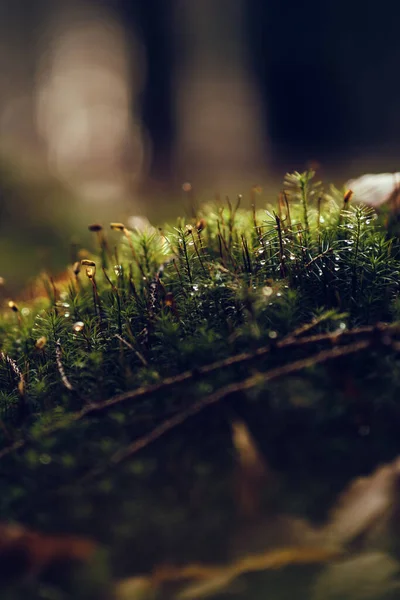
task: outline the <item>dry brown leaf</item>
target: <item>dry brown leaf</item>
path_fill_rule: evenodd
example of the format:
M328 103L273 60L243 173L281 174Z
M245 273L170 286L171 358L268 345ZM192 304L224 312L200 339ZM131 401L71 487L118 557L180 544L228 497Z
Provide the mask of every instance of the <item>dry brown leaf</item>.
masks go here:
M228 588L233 581L242 575L259 571L264 571L272 569L280 569L289 565L319 564L331 561L341 556L341 551L335 549L299 547L297 548L287 548L243 557L231 564L221 568L205 567L204 571L199 569L200 565L196 565L193 571L196 575L195 580L201 572L200 582L190 584L176 596L182 600L187 599L204 598L213 594L220 593ZM192 571L190 565L182 569L182 574L186 575ZM203 574L210 575L205 578Z
M204 581L194 583L185 588L176 595L177 600L193 600L199 598L203 598L220 593L229 591L231 585L236 576L234 572L230 570L222 571L211 578Z
M326 568L315 589L316 599L323 598L326 585L334 591L330 582L338 580L347 581L352 589L352 572L357 573L358 566L369 569L368 565L378 565L375 576L369 577L377 590L383 577L391 589L397 589L398 584L394 577L399 569L397 562L385 557L382 563L380 553L365 553L356 557L343 558L345 545L365 534L369 534L381 523L388 523L395 513L398 502L398 485L400 481L400 458L387 465L380 467L369 476L354 480L340 496L331 513L326 525L318 529L306 520L287 515L269 515L264 523L259 520L244 529L248 540L239 545L248 552L225 566L209 566L196 563L182 567L164 566L156 569L150 578L134 578L131 596L118 596L118 600L152 599L156 593L169 585L178 586L178 593L174 596L180 600L193 600L228 591L240 576L254 572L283 568L290 565L323 564L343 559ZM245 484L263 481L268 472L245 424L236 420L232 425L234 445L238 454L238 466L245 478ZM329 597L342 599L341 592L345 589L339 581L337 589L339 596L335 592ZM357 585L360 592L365 589L360 578ZM367 592L359 598L375 598Z
M169 583L183 581L194 580L178 592L176 597L182 600L201 598L226 591L237 578L245 574L274 569L279 569L291 565L318 564L328 562L341 556L341 550L314 547L300 547L284 548L263 553L245 556L230 564L218 567L198 564L187 565L181 568L177 567L166 567L156 570L151 579L157 587Z
M233 444L237 452L237 458L238 462L243 468L252 470L257 473L258 476L263 476L266 472L266 468L265 463L258 450L255 442L247 426L243 421L236 419L231 423L232 431L232 438Z
M157 568L153 571L152 580L157 584L169 582L174 582L189 579L207 579L217 574L221 571L221 567L215 566L205 565L198 563L194 563L182 567L178 567L166 565Z
M331 512L330 518L322 531L328 542L343 545L349 543L359 536L366 534L380 522L388 519L395 509L398 498L398 486L400 479L400 457L390 464L380 467L369 476L357 479L349 485L341 495Z
M90 558L96 549L94 542L85 538L69 536L49 536L29 530L17 525L0 524L0 579L11 578L15 576L26 576L39 573L56 562L84 561Z
M321 547L300 547L284 548L268 552L264 554L247 556L237 561L233 566L237 573L248 573L254 571L262 571L268 569L279 569L291 565L323 563L334 559L342 554L341 550Z
M361 539L369 543L377 541L378 535L384 538L398 510L399 504L400 458L378 468L369 476L356 479L350 483L336 501L325 525L317 529L307 520L284 514L268 515L251 523L245 523L236 531L233 542L233 547L237 547L242 553L244 548L249 552L259 552L284 546L307 545L329 547L339 547Z
M380 600L387 594L399 589L400 564L388 555L381 552L369 552L346 558L326 567L316 580L312 597L313 600Z
M264 459L260 453L252 436L248 428L244 422L236 418L231 424L233 445L236 451L235 488L235 498L237 505L239 514L245 517L250 518L257 516L260 510L262 492L265 487L268 480L272 478L272 474Z
M263 518L258 519L249 523L242 524L234 533L231 543L232 556L239 557L243 555L244 551L248 554L258 554L286 547L296 547L300 546L317 547L325 545L325 538L310 522L305 519L284 514L271 514Z
M157 595L158 589L149 577L137 576L120 581L115 587L113 600L153 600Z

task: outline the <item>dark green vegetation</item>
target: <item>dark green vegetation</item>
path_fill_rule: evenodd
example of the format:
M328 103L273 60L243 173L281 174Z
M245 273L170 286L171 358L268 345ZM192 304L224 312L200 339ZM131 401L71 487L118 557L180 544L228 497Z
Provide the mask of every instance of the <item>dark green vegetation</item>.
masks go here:
M98 243L98 253L75 264L61 281L46 280L42 295L29 302L15 300L2 314L0 325L0 406L2 449L0 453L0 520L18 522L44 532L82 534L103 545L93 566L68 577L65 572L49 582L33 578L5 590L3 598L101 598L99 588L110 599L107 586L113 578L146 572L159 562L212 561L226 557L236 528L231 476L235 462L230 423L237 415L246 422L274 470L285 472L278 508L317 519L323 518L335 492L351 477L397 455L400 449L399 361L400 335L399 327L400 246L371 208L353 205L349 195L314 183L312 172L286 176L284 192L275 207L241 210L239 201L202 207L191 221L163 230L130 231L116 222L107 238L101 226L90 226Z

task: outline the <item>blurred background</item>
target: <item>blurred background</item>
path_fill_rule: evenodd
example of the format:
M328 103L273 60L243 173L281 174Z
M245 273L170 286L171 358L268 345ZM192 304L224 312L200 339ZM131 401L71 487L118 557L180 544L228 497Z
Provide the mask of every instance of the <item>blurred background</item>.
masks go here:
M5 278L10 290L21 287L28 277L45 269L56 272L70 260L71 239L74 244L89 244L88 222L127 221L131 215L145 215L157 224L182 212L183 182L190 182L199 199L208 199L218 193L242 193L246 199L251 185L262 185L265 201L275 194L286 171L319 164L321 177L338 183L366 172L399 170L400 142L400 98L398 20L399 8L386 0L377 4L371 0L337 2L273 0L0 0L0 276Z

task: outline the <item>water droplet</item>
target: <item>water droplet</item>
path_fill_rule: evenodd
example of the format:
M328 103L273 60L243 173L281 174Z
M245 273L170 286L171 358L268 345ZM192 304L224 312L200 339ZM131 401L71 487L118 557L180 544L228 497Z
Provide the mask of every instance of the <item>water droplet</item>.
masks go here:
M270 331L269 334L268 333L270 339L276 339L278 337L278 333L275 331Z
M263 266L267 263L265 262L267 261L263 260L261 262L260 260L260 265Z
M339 329L341 330L345 330L346 328L346 323L342 322L340 322L339 325Z
M122 275L123 270L121 265L114 265L113 269L114 269L115 274L117 277L121 277Z
M192 287L192 289L196 292L199 290L199 286L196 284L195 283Z
M73 331L76 332L81 332L84 328L84 323L82 321L78 321L74 323L73 327Z
M325 221L324 217L321 215L319 221L321 222L319 223L324 223Z
M289 256L290 260L295 260L296 259L295 255L292 254Z
M280 293L279 291L276 295L278 296L276 297L281 297L282 295L281 291Z
M69 318L70 316L70 312L65 312L64 315L65 318Z
M23 309L22 307L21 314L24 316L28 316L30 313L31 312L29 308L25 307Z
M48 454L41 454L39 458L39 462L42 464L46 465L50 464L52 460L50 455Z

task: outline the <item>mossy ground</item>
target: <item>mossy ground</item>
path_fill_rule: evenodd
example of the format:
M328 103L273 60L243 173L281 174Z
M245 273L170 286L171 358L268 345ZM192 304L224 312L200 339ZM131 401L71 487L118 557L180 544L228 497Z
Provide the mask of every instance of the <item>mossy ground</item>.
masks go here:
M111 579L145 571L160 561L211 560L226 556L234 509L230 477L235 460L229 424L233 414L245 419L272 467L287 474L280 502L290 511L321 517L333 494L347 478L397 455L399 451L399 315L400 250L397 238L390 235L383 216L366 207L354 205L349 194L314 183L313 172L286 176L284 192L275 206L262 207L257 189L252 190L254 210L241 210L240 200L202 206L192 219L164 229L129 230L116 222L109 235L98 225L91 226L99 248L54 281L49 277L38 283L32 298L16 300L1 314L0 329L1 518L47 532L82 534L96 539L103 547L98 566L85 570L84 579L58 577L51 585L39 579L10 587L9 598L98 598Z

